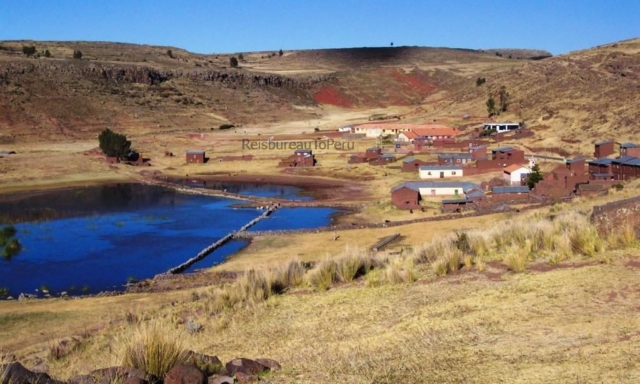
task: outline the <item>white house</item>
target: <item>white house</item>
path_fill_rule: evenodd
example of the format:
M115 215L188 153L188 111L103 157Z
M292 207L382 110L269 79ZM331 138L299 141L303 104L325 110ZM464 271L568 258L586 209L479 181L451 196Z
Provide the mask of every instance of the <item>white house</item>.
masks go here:
M343 126L338 128L338 131L341 132L352 132L353 128L353 126L349 125L345 126Z
M470 197L466 194L482 194L480 186L474 183L468 182L445 182L423 181L417 181L415 182L406 182L392 188L391 192L393 193L403 188L407 188L418 192L421 198L430 197Z
M523 185L523 180L527 177L530 172L531 174L531 169L528 168L521 165L514 164L504 168L503 171L503 177L506 182L510 185Z
M463 177L463 167L458 165L430 165L428 166L419 166L419 177L422 179L435 179L440 178Z
M494 130L498 133L501 133L510 131L520 129L520 124L518 123L486 123L482 126L485 131Z

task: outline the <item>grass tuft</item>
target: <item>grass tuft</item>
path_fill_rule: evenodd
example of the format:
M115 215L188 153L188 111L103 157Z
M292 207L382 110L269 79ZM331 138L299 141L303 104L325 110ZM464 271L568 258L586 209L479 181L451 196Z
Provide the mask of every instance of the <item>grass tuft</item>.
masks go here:
M330 288L335 280L334 280L336 273L336 262L332 260L325 260L320 262L316 267L307 274L307 279L310 285L320 291L326 290Z
M118 341L119 359L122 365L140 369L158 377L164 377L167 372L177 364L184 363L188 357L188 352L183 340L176 332L175 330L164 323L157 321L141 324Z
M396 258L392 258L387 266L384 270L384 277L388 282L396 284L405 283L410 283L416 281L417 278L414 264L412 259Z

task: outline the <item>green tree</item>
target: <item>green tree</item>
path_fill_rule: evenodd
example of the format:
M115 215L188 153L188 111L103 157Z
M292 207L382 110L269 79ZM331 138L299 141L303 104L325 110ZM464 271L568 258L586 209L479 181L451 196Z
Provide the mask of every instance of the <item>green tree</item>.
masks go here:
M488 112L488 116L490 117L496 114L496 104L495 99L491 96L490 96L486 103L487 110Z
M505 112L507 111L509 103L510 97L509 93L507 91L505 86L501 86L499 94L500 107L500 111Z
M166 53L170 58L174 58L173 54L171 49L168 49Z
M526 182L527 186L531 189L533 189L536 184L540 181L544 179L543 178L540 168L536 163L532 168L532 170L527 177Z
M486 81L486 79L482 77L478 77L476 81L476 86L480 86L484 84Z
M83 53L79 50L74 50L73 54L73 58L76 59L81 59L83 55Z
M236 68L238 65L238 61L235 57L231 57L230 60L230 66L234 68Z
M45 49L44 56L48 58L51 57L50 51L47 49L46 51Z
M243 61L244 59L244 57L242 53L241 52L238 56L238 60Z
M283 51L281 48L279 51L279 56L283 56Z
M108 128L101 132L98 138L99 142L100 148L106 156L111 157L116 157L122 159L126 157L131 151L131 142L127 140L126 135L115 133Z
M31 56L35 54L36 52L36 47L34 46L23 46L22 51L26 56Z

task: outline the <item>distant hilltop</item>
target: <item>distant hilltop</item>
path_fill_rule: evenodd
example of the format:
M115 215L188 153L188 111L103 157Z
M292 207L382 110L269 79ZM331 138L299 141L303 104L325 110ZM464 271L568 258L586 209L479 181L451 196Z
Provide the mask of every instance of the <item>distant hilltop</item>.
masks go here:
M493 53L497 56L508 58L517 59L539 60L541 59L548 58L554 56L549 52L544 50L526 49L504 48L495 48L490 49L482 49L481 51L489 53Z

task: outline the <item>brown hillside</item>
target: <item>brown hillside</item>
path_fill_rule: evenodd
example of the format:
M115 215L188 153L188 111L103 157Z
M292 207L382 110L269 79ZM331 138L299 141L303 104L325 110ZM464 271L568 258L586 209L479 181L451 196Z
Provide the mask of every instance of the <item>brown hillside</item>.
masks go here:
M401 107L406 121L438 120L453 125L473 125L486 119L485 103L489 93L496 96L500 86L505 86L512 97L508 110L495 120L525 121L535 132L525 145L540 148L567 148L571 151L587 151L592 142L605 138L632 139L639 113L640 40L636 39L537 61L512 59L496 56L495 52L458 49L407 47L337 49L284 52L283 57L274 52L244 53L239 68L229 68L229 55L201 55L174 48L111 43L67 42L4 42L0 44L0 142L8 144L17 140L90 138L106 126L139 134L154 134L184 130L207 130L227 122L250 127L262 127L289 122L301 122L323 118L336 113L335 107L360 111L392 106ZM39 53L48 48L52 57L26 58L22 53L22 45L35 45ZM75 48L83 52L82 60L70 59ZM474 82L479 76L487 79L486 83L478 88ZM537 51L521 50L522 56L534 57ZM338 117L329 120L341 124ZM462 120L467 113L472 119Z

